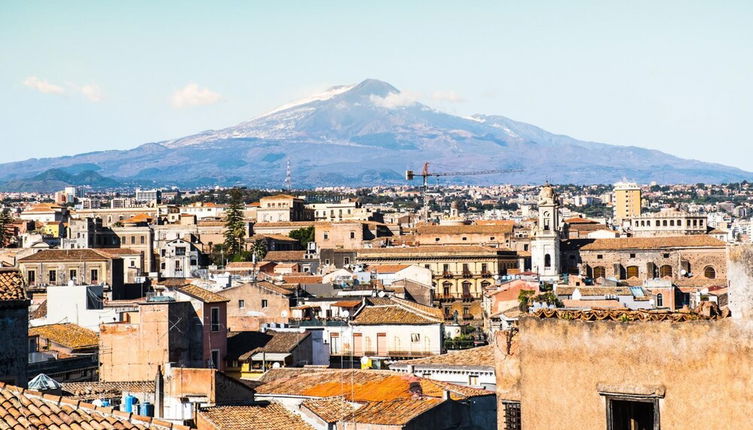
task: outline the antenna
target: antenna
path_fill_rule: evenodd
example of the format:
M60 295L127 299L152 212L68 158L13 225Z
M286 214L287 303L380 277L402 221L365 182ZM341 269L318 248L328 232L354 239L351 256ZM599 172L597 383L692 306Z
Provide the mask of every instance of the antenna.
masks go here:
M292 188L292 177L290 160L288 158L286 166L286 175L283 186L285 190L290 191Z

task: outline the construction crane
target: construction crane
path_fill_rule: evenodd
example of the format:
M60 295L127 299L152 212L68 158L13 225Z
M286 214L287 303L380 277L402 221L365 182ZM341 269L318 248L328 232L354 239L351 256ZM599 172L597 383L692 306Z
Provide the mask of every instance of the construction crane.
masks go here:
M457 176L466 176L492 174L521 172L521 169L500 169L471 171L449 172L430 172L429 169L430 162L425 162L421 173L417 173L412 170L406 170L405 175L406 180L410 181L418 176L422 177L422 183L421 192L423 216L428 217L428 199L426 198L426 194L428 187L428 177L434 177Z

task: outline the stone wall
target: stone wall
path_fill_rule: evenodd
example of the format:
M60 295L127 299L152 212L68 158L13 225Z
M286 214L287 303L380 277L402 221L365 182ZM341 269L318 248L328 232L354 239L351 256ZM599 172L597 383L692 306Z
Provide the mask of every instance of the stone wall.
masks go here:
M514 369L505 368L505 363L497 363L499 399L514 399L519 392L521 402L522 426L527 429L606 428L606 400L599 392L630 394L658 393L661 428L706 429L736 429L749 424L753 410L753 331L744 323L731 319L677 322L629 322L540 319L528 317L520 320L520 374L516 381Z

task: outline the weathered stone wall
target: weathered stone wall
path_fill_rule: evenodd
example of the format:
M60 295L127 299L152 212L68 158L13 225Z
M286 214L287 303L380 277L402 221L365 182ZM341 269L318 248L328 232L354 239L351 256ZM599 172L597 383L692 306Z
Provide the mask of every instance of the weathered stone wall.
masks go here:
M728 269L729 288L728 292L729 296L729 307L732 313L732 318L753 321L753 246L747 245L738 245L730 248L729 252Z
M753 410L753 339L753 330L744 322L728 319L712 321L666 322L639 322L573 321L554 319L523 318L520 322L520 376L516 385L514 375L514 360L497 365L499 398L514 398L518 387L521 400L522 426L528 430L541 429L593 429L606 427L606 403L599 390L629 394L663 392L665 396L658 401L662 429L738 429L749 425Z
M497 403L497 414L498 424L497 428L501 430L505 430L505 412L504 401L520 401L521 397L520 372L520 358L518 352L518 335L513 336L507 331L499 331L493 340L495 352L495 364Z

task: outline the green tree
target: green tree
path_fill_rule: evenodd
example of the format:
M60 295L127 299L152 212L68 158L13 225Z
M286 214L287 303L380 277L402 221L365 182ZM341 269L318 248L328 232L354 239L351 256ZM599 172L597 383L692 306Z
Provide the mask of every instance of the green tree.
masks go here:
M252 254L256 257L256 262L262 261L267 254L268 251L266 241L262 239L256 239L253 244Z
M8 229L12 221L8 208L4 208L0 214L0 247L6 247L12 236L9 234Z
M226 218L224 236L225 240L224 245L224 249L230 255L227 257L241 255L244 250L244 240L246 232L246 226L244 221L243 212L244 206L241 192L236 189L231 190L231 200L225 214Z
M311 227L302 228L289 232L289 237L298 240L301 246L306 250L308 243L313 242L315 238L315 229L312 225Z

